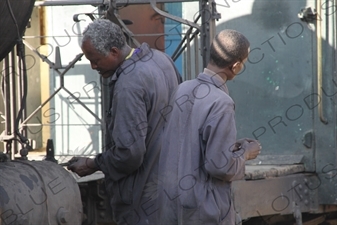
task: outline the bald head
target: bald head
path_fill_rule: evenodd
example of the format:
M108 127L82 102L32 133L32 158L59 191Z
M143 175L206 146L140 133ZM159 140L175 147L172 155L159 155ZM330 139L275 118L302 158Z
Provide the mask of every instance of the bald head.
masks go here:
M248 52L250 44L248 40L244 35L239 32L234 30L226 29L217 34L214 39L211 45L210 52L210 63L214 64L220 68L225 68L229 66L238 61L241 62L248 57Z

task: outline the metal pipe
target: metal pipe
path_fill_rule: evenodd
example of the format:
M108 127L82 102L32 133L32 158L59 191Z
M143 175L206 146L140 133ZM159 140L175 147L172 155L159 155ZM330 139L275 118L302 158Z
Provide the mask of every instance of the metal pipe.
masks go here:
M199 67L199 41L198 36L195 36L194 41L194 48L195 46L194 50L195 64L195 77L198 76L199 72L200 74Z
M188 30L188 32L186 36L186 48L187 46L186 55L186 60L187 72L186 76L187 80L191 80L191 67L192 69L191 60L191 56L190 37L191 30Z
M10 105L11 107L10 88L10 82L9 78L10 74L9 68L10 64L9 55L7 55L4 59L4 75L6 75L2 78L3 86L3 93L5 101L4 100L5 108L5 136L13 135L11 131L12 129L12 123L10 122L12 118L11 117L11 110ZM8 154L10 158L11 156L11 142L5 142L5 146L4 146L6 150L6 154Z
M43 1L36 1L34 4L34 6L55 6L72 5L93 5L95 6L100 5L104 3L104 0L67 0L47 0Z
M317 74L318 102L321 100L321 102L318 107L318 109L319 117L322 123L327 124L328 122L324 115L323 98L322 92L323 84L323 79L322 60L322 27L321 20L319 19L317 20L316 21L316 26L317 50ZM321 9L321 0L317 0L317 6L316 4L318 14L320 15Z
M97 121L101 123L102 125L102 120L93 112L83 103L77 98L76 97L76 96L67 89L64 86L63 89L65 91L72 97L83 107L94 117L98 120Z
M174 61L185 51L186 47L186 43L181 47L177 47L177 48L175 52L177 54L172 55L173 62ZM195 30L190 39L191 40L195 39L199 33L199 31L197 30ZM186 41L186 33L182 41L180 42L183 43Z
M186 45L182 48L183 43L186 41L186 36L191 33L191 32L193 28L194 27L190 27L184 35L185 35L183 39L180 42L175 51L172 55L172 59L175 61L180 55L184 49ZM199 30L196 30L196 32L194 32L191 39L193 40L193 39L199 32ZM196 24L201 17L199 14L198 17L194 20L194 24L195 22Z
M15 91L16 89L16 81L15 76L17 75L16 72L15 54L14 49L10 52L9 57L9 76L10 88L9 86L10 92L10 96L9 96L11 103L10 108L10 114L11 120L6 122L12 123L11 124L11 134L13 134L15 139L17 137L15 128L16 129L18 129L15 124L16 118L17 106L16 108L17 100L16 102L17 96ZM12 147L14 148L14 151L11 151L11 160L13 160L15 155L18 151L18 147L15 143Z
M89 5L98 6L104 4L108 4L108 1L102 0L53 0L47 0L43 1L36 1L33 6L55 6L74 5ZM147 4L150 2L147 0L117 0L119 1L114 1L114 2L117 7L120 6L125 6L135 4ZM181 2L184 2L181 0L159 0L158 3ZM197 0L187 0L188 2L192 2Z
M59 87L53 94L38 107L28 116L27 117L21 124L21 126L24 126L27 122L28 121L40 110L41 110L43 106L44 106L59 92L62 88L63 87Z
M23 108L21 110L21 116L19 111L18 116L19 117L21 117L16 119L18 123L17 125L16 123L16 128L20 127L19 126L19 122L21 121L22 122L26 116L27 114L26 100L27 94L27 72L25 64L26 63L24 58L21 57L26 55L25 54L25 47L20 50L24 52L19 53L20 49L18 48L17 47L18 62L18 66L17 70L19 71L19 75L17 79L18 86L17 90L18 98L18 105ZM27 137L27 129L28 128L24 127L20 130L17 131L20 132L22 136Z

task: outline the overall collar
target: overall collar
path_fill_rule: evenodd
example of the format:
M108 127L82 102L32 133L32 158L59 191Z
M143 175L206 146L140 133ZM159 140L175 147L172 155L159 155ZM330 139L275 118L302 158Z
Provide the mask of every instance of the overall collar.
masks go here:
M223 91L227 94L229 94L229 93L228 89L226 85L226 81L225 81L217 74L211 70L205 68L203 72L204 73L199 74L197 78L199 80L208 83L212 84Z
M123 74L127 74L131 72L132 72L135 67L136 62L141 61L145 62L149 60L153 57L153 51L149 46L147 43L143 43L138 48L134 49L133 54L123 61L121 65L117 68L115 72L110 78L109 83L114 82L116 82L119 76Z

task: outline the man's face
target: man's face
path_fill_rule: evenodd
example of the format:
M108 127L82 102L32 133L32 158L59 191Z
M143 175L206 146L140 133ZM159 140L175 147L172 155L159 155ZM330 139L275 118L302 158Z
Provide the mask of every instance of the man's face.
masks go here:
M91 67L93 70L97 70L100 75L104 78L107 78L113 75L119 64L118 61L118 52L111 50L108 55L105 55L98 52L93 46L90 40L85 40L87 41L84 41L82 46L82 50L87 59L90 61Z

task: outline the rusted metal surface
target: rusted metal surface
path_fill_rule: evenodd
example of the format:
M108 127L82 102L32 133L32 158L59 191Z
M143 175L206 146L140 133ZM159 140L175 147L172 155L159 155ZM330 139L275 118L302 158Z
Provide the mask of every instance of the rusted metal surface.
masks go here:
M149 4L145 4L143 5L130 5L127 7L120 9L119 12L120 18L123 19L132 21L132 24L128 25L127 26L134 35L136 40L140 43L144 42L148 43L150 47L161 50L165 50L164 41L164 18L153 10ZM162 4L158 4L159 9L165 6ZM135 13L136 11L142 13Z
M268 178L284 176L297 173L304 172L305 170L304 165L300 164L296 165L246 165L245 179L247 180L251 180Z
M2 224L43 225L63 225L68 224L70 225L81 224L83 214L81 198L79 188L76 182L70 174L60 166L55 163L44 161L26 161L13 161L0 163L0 220Z
M317 175L300 173L275 178L271 177L265 179L251 180L246 180L234 181L232 184L232 194L234 202L234 206L239 218L244 220L249 218L266 216L271 217L274 215L279 215L294 214L294 211L316 213L320 211L319 206L318 192L320 183Z

